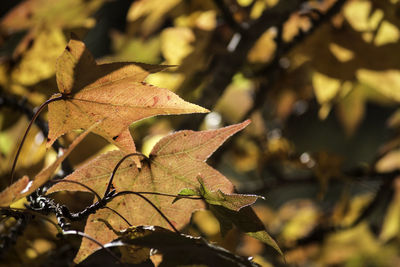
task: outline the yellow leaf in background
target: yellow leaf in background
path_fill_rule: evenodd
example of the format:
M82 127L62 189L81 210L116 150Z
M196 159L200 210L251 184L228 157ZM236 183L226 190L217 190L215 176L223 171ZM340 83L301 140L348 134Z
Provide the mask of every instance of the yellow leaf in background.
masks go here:
M253 3L253 0L237 0L238 4L244 7L248 6Z
M163 56L167 59L167 64L174 65L178 65L182 62L185 57L193 51L193 46L191 45L195 40L195 36L191 29L186 27L180 27L178 28L168 28L163 31L161 35L161 41L162 43L161 48Z
M276 47L275 41L274 40L276 33L270 30L268 30L258 39L253 47L250 51L248 55L248 60L252 63L265 63L269 62L273 58Z
M326 119L331 109L332 105L330 102L337 96L341 88L341 83L339 80L331 78L323 74L318 72L314 72L312 79L312 83L314 91L315 96L317 100L321 105L319 112L319 118L322 120Z
M134 1L130 8L128 12L127 17L128 22L140 22L141 27L135 27L141 30L138 30L143 33L144 36L148 36L161 25L165 18L167 13L180 3L180 0L143 0L141 1Z
M212 236L217 235L220 231L220 226L218 221L210 210L200 210L193 213L192 217L192 221L200 228L201 232L207 235L208 236Z
M18 119L13 126L7 129L1 129L0 134L0 152L4 157L0 162L0 169L1 173L10 171L12 161L18 147L19 140L21 139L24 132L28 123L27 119L24 116ZM21 151L17 168L28 168L29 174L34 174L29 172L34 171L33 165L40 163L43 159L46 153L46 149L44 143L44 137L41 131L35 126L33 126L30 132L25 141L25 145ZM4 113L9 116L10 116L10 113Z
M220 98L216 104L215 111L219 112L227 121L232 123L240 121L248 110L250 109L253 103L252 95L254 91L254 82L246 78L241 73L237 73L233 78L232 82L225 90L224 94Z
M362 83L372 88L378 92L382 95L386 97L391 101L400 102L400 71L395 69L383 71L375 71L364 69L359 69L356 73L356 78Z
M369 1L353 1L348 3L344 9L344 15L346 19L352 27L356 30L361 32L366 31L372 31L376 29L384 15L382 10L375 10L371 15L372 3Z
M155 135L145 139L143 142L142 149L142 153L147 156L149 156L153 147L166 135L161 135L161 134L159 135Z
M351 136L356 130L363 118L365 111L365 101L363 92L362 88L359 86L352 89L344 98L340 100L337 107L339 119L343 126L347 136Z
M381 46L390 43L397 43L400 37L400 33L398 28L394 25L387 21L383 21L374 40L374 44L377 46Z
M168 88L170 90L174 92L177 90L184 80L185 79L185 75L181 73L171 72L156 72L158 73L153 73L148 76L144 81L155 86L160 87Z
M395 195L388 207L388 210L385 216L381 232L379 238L382 242L386 242L395 237L399 235L400 229L400 178L396 178L394 182ZM400 162L400 150L398 157L398 162Z
M400 109L397 109L390 117L388 121L388 125L391 129L392 128L400 127Z
M324 266L339 265L348 260L352 258L359 257L363 257L379 252L379 243L376 239L374 235L371 231L367 223L361 223L357 226L343 231L339 231L334 234L329 236L325 239L323 247L319 257L319 261L324 263L323 267ZM379 266L378 264L373 266Z
M251 8L250 18L252 19L256 19L260 16L264 10L266 6L266 5L265 1L259 0L253 4L252 10Z
M253 19L257 19L262 13L266 8L268 8L272 7L278 3L278 0L256 0L252 7L250 14L250 18Z
M400 149L396 150L394 150L390 152L387 154L377 162L376 166L376 170L379 172L389 172L394 171L400 169Z
M144 39L131 37L115 31L110 33L112 41L112 48L115 53L113 57L112 56L112 61L132 61L145 63L150 64L157 64L161 62L160 51L161 47L160 38L157 36L153 38Z
M259 146L253 141L246 139L242 138L238 138L236 145L237 147L235 152L232 156L232 160L234 164L233 168L239 172L246 172L257 169L257 164L261 158L260 153Z
M346 62L352 60L354 57L355 56L353 51L350 50L338 45L334 43L329 44L329 48L332 54L341 62Z
M312 77L312 83L314 91L317 101L321 104L323 104L328 102L334 99L337 95L339 91L341 86L341 82L337 79L331 78L321 73L317 72L315 72Z
M9 12L0 22L0 28L10 33L10 32L19 31L31 28L40 27L44 25L49 26L63 28L77 28L81 27L88 28L94 26L95 20L89 17L103 4L104 0L94 0L90 1L82 0L30 0L22 2Z
M303 207L300 209L298 209L296 215L283 227L282 236L286 242L293 242L298 239L307 235L313 228L317 224L318 212L312 205L307 207Z
M12 72L11 76L13 81L26 86L35 84L40 81L49 78L55 74L55 67L57 58L63 51L66 44L66 40L61 29L53 28L51 29L46 29L36 32L32 32L25 37L22 46L28 46L20 52L22 58ZM21 47L20 45L17 49Z
M341 200L337 202L332 215L332 221L337 225L342 227L346 227L351 225L358 218L365 208L371 201L373 199L374 195L370 193L362 194L352 197L346 193L342 195Z
M184 27L197 28L205 31L209 31L213 30L216 26L216 15L217 15L215 10L209 10L207 11L202 12L200 11L194 12L188 15L189 16L182 15L175 19L174 24L178 27Z

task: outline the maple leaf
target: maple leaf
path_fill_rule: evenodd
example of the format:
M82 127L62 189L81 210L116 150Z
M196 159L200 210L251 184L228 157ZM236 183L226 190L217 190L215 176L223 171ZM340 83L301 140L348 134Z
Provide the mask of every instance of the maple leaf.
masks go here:
M63 151L63 154L57 158L54 162L47 167L41 170L35 177L31 182L28 177L24 176L5 189L0 193L0 207L5 207L30 194L43 185L49 180L54 173L58 167L65 159L86 136L90 132L90 128L88 130L79 135L65 151Z
M136 63L111 63L98 65L84 43L73 38L71 39L62 55L58 59L56 67L56 77L59 90L62 94L63 99L49 104L49 132L47 145L49 146L60 136L74 129L87 129L95 123L102 120L92 131L118 147L125 152L135 152L135 147L128 128L130 124L141 119L157 115L196 113L209 112L202 107L186 102L169 90L153 86L142 82L148 74L162 70L169 66L151 65Z
M199 185L197 177L201 176L206 187L211 190L220 190L227 194L232 193L234 188L231 182L219 172L204 162L227 138L247 126L251 122L248 120L242 123L215 130L203 131L198 132L186 130L174 133L163 138L156 144L151 152L148 160L143 160L140 171L135 165L133 160L129 158L120 165L114 177L113 185L117 192L128 190L139 192L152 192L177 195L183 188L197 189ZM79 168L65 179L80 182L90 187L100 195L104 193L114 168L125 154L119 150L103 154ZM134 226L143 225L154 225L171 228L163 217L154 210L150 204L135 195L125 195L114 199L107 205L121 214ZM145 195L148 199L164 213L178 229L189 223L192 212L205 207L204 202L199 200L183 199L175 203L170 197L157 195ZM104 225L99 219L108 221L114 229L121 230L128 227L126 222L109 210L103 209L89 216L84 232L104 244L116 238L115 234ZM90 241L83 240L75 261L79 263L99 247ZM87 189L75 184L60 183L50 188L48 193L64 190L71 191L87 191Z

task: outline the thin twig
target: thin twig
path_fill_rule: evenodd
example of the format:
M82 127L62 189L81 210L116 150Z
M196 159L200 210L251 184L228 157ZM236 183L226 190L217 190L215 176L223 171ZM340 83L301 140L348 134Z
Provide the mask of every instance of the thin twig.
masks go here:
M64 99L64 97L63 95L59 95L59 96L52 98L46 101L42 104L39 107L35 113L33 117L29 123L27 128L19 145L13 162L11 170L11 178L10 185L11 183L12 185L14 176L16 164L23 145L30 129L36 119L44 108L49 104L53 102L58 101Z
M109 194L110 191L112 187L112 183L115 175L118 169L123 162L128 158L132 156L143 156L141 157L148 158L143 154L138 152L134 152L126 155L118 161L118 162L114 168L110 178L106 189L104 195L104 197Z

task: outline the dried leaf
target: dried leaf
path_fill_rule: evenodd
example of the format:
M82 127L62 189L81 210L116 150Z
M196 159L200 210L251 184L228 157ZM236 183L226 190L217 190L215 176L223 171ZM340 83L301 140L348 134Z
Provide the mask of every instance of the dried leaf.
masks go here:
M183 188L190 188L196 190L199 186L197 175L203 177L204 185L211 190L220 190L228 194L233 192L233 185L228 179L204 162L227 138L247 126L251 121L246 121L242 123L215 130L197 132L193 131L180 131L165 137L157 143L150 154L149 160L142 161L142 167L139 171L130 157L122 163L116 174L113 184L117 192L128 190L139 192L154 192L172 194L177 195ZM65 179L77 181L89 186L99 194L103 195L111 174L115 166L124 155L122 151L112 151L97 158L79 168ZM156 225L164 227L170 227L166 221L145 201L134 195L125 195L112 200L108 206L123 215L133 226L142 225ZM155 195L146 195L146 197L168 217L177 228L181 228L189 222L193 211L205 207L203 202L198 200L183 199L173 204L170 197ZM99 219L108 221L113 228L120 231L127 228L128 224L109 210L100 210L96 214L89 216L85 232L103 244L107 243L115 239L116 235L105 226ZM97 245L84 239L75 261L80 262L97 249ZM72 191L87 191L86 189L74 184L58 184L49 189L49 193L63 190Z
M207 110L196 105L186 102L167 89L158 88L142 82L149 73L156 72L164 69L168 66L149 65L137 63L114 63L97 65L92 56L81 41L72 39L57 62L57 82L60 92L65 96L64 100L53 102L49 105L49 126L48 147L52 144L58 137L74 129L87 129L97 122L103 120L92 131L100 135L126 152L135 152L135 147L128 128L130 124L141 119L157 115L161 115L208 112Z

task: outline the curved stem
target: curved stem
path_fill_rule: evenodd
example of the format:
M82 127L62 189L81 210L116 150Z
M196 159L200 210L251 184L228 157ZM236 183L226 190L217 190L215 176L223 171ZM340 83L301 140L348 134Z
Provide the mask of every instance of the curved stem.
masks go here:
M115 210L107 206L106 206L102 208L107 209L111 211L117 215L127 223L129 227L130 225L130 227L132 226L127 219L118 212Z
M137 192L131 191L122 191L117 193L112 197L114 198L118 196L126 195L129 194L133 194L138 196L144 200L152 206L163 218L171 227L176 233L180 234L179 230L177 229L167 217L153 202L146 197L141 194Z
M45 107L52 102L58 101L64 99L65 97L64 95L60 95L56 97L51 99L46 100L45 102L40 105L38 109L35 113L28 126L20 143L14 159L13 164L11 170L11 178L10 185L11 183L12 185L14 176L16 164L23 145L27 136L28 133L31 127L38 116Z
M114 168L113 172L112 173L108 184L103 197L104 198L108 195L111 189L113 180L116 173L121 164L128 158L132 156L141 156L145 158L148 158L143 154L138 152L134 152L126 155L118 161L118 162Z

